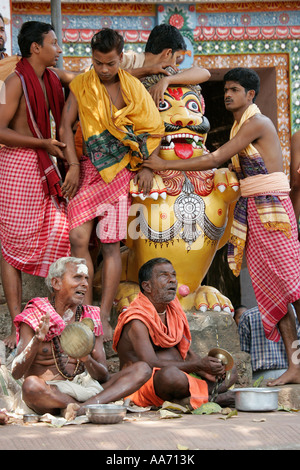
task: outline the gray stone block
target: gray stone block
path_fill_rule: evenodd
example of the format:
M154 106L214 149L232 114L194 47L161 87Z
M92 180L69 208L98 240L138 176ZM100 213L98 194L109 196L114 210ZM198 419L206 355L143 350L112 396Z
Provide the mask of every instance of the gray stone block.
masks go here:
M237 325L230 314L223 312L208 311L204 313L203 312L192 312L187 312L187 316L192 336L192 347L195 352L202 355L206 355L210 349L217 347L225 349L232 354L241 352Z

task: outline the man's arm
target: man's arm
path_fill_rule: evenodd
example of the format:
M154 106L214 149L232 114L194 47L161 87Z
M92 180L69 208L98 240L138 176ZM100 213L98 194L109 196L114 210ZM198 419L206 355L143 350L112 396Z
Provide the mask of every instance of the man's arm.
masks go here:
M22 147L35 149L42 148L52 155L63 159L63 154L61 149L65 147L65 144L54 139L40 139L33 136L22 134L10 128L9 126L18 111L23 92L20 80L16 74L12 74L5 82L3 86L5 87L4 98L4 102L0 103L0 143L9 147Z
M47 313L46 315L42 317L38 327L35 332L26 323L22 323L20 329L20 340L17 349L16 356L12 364L12 373L13 377L17 380L24 376L29 369L33 363L38 352L39 347L40 343L44 341L46 335L49 329L49 324L50 314Z
M50 68L53 69L59 78L63 87L64 87L68 86L73 79L79 74L85 72L83 71L68 71L66 70L53 67Z
M151 157L147 160L143 162L143 167L158 171L171 169L185 171L185 170L196 171L200 171L217 168L226 162L232 157L247 147L251 143L259 139L264 132L264 128L261 124L260 120L254 119L250 119L241 126L241 128L235 136L215 151L201 156L185 160L180 159L167 161L155 156Z
M290 196L293 206L296 218L297 223L299 222L300 212L300 173L298 172L300 165L300 130L292 136L291 145L291 152L290 175L290 179L291 189Z
M99 381L99 383L104 383L108 381L110 377L110 375L107 368L106 359L103 342L103 335L96 337L95 346L93 350L89 355L85 357L80 359L84 364L87 371L88 371L92 378Z
M79 184L80 166L76 153L75 143L73 131L73 127L78 117L78 106L76 98L74 94L71 91L63 109L60 126L59 133L62 139L66 143L66 147L64 150L64 155L69 165L68 171L61 189L65 198L71 199L76 193Z
M224 372L224 367L218 359L206 356L203 359L190 350L185 360L172 360L168 354L168 349L165 349L164 353L156 353L150 340L148 329L144 323L139 320L132 320L128 325L127 333L135 354L138 360L146 362L152 368L157 367L161 368L167 366L174 366L187 373L193 372L199 375L208 376L211 381L214 375L222 375Z
M139 79L141 79L147 76L154 74L163 74L167 76L169 75L169 72L165 69L167 66L171 66L171 64L169 63L162 63L160 64L156 64L135 68L124 68L126 71L135 77Z
M164 102L164 94L168 87L174 85L197 85L204 82L208 80L211 76L209 71L203 68L197 67L192 67L174 74L170 74L160 79L156 84L151 86L148 90L152 97L157 107L159 107L159 104Z
M153 184L153 171L148 168L141 168L137 173L135 176L134 181L135 184L138 184L138 190L144 194L144 195L148 195L150 192L152 188ZM151 155L156 156L154 155L158 156L160 148L160 143L159 146L154 150L150 156L151 158Z

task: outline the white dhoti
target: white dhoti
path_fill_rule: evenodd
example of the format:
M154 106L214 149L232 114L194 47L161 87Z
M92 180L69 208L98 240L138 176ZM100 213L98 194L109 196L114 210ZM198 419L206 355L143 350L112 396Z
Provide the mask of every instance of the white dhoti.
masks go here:
M67 394L75 399L80 402L84 402L103 391L103 387L94 379L90 376L88 372L84 372L76 376L72 381L66 380L55 380L47 381L47 384L51 385L55 385L61 393Z

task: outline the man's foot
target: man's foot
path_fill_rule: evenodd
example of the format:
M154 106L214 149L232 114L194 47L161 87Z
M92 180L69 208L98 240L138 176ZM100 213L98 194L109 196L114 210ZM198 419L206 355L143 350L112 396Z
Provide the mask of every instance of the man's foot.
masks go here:
M109 322L104 318L102 321L103 333L103 341L105 342L112 341L113 337L113 330Z
M300 384L300 370L299 368L295 368L291 369L290 368L279 377L278 378L268 382L266 385L270 387L275 386L281 386L287 384Z
M234 407L235 405L235 392L234 392L230 390L229 391L222 393L219 394L214 401L216 403L222 407Z
M9 418L6 413L2 412L1 410L0 413L0 425L3 425L7 423L9 419Z
M71 421L75 419L77 415L79 408L80 410L80 405L76 403L71 403L67 405L67 407L63 410L62 414L67 421Z
M11 333L11 335L3 339L4 344L10 349L12 350L15 349L16 345L16 333L15 331Z

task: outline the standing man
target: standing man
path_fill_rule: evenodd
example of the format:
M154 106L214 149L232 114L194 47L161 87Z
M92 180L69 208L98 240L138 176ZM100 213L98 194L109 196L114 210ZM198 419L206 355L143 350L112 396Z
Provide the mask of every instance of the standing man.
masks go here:
M60 130L61 137L67 145L64 153L70 167L62 188L65 197L72 199L77 191L80 176L88 182L83 190L79 192L68 210L70 225L70 238L73 255L87 259L90 275L90 295L92 295L93 264L88 248L95 221L98 219L97 234L100 239L103 258L103 266L101 308L101 316L104 332L104 341L112 340L112 329L109 323L109 317L114 297L118 287L122 270L120 248L120 241L126 237L128 212L130 206L129 183L135 173L140 189L149 192L152 186L152 172L147 169L138 169L141 162L153 153L158 153L161 139L164 133L164 127L158 110L150 95L138 79L119 68L122 58L124 41L121 35L113 30L107 28L98 32L91 40L93 69L76 77L70 85L71 91L64 109ZM74 143L73 127L79 115L87 157L81 171Z
M58 130L64 99L61 83L55 72L47 68L55 66L58 58L62 51L59 45L54 30L50 24L33 21L22 24L18 39L22 59L18 62L15 72L5 80L5 100L0 105L0 142L3 146L0 150L0 234L2 254L1 263L2 282L8 307L12 320L21 312L22 290L21 272L43 277L47 276L50 264L62 256L68 255L70 249L66 206L60 186L60 177L51 157L63 158L62 150L66 145L51 136L49 111L51 110ZM11 335L3 341L10 348L15 348L15 330L13 326Z
M283 171L283 161L279 138L271 120L262 114L254 102L259 90L260 82L256 71L244 68L235 68L224 75L224 99L226 109L232 112L235 120L231 132L230 140L214 152L189 160L165 161L159 158L152 158L143 165L156 170L174 169L179 170L205 170L218 167L232 158L233 166L240 181L241 196L235 207L235 214L230 237L228 256L229 264L235 275L239 275L241 267L244 247L246 250L246 258L249 271L267 339L278 341L281 335L285 346L289 364L287 371L269 385L282 385L288 383L300 383L300 364L295 355L298 342L295 320L288 308L289 303L293 304L300 320L300 252L297 225L293 208L289 195L290 188L287 177Z
M300 218L300 129L293 134L291 141L291 153L290 176L291 191L290 195L294 209L296 219L298 226L298 236L300 240L300 232L299 228Z

